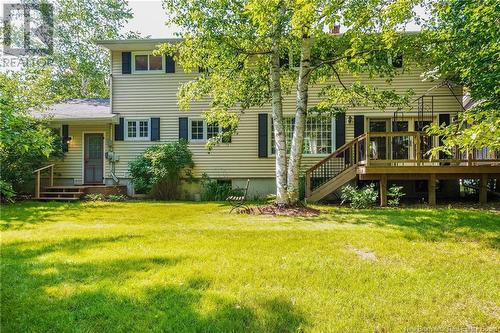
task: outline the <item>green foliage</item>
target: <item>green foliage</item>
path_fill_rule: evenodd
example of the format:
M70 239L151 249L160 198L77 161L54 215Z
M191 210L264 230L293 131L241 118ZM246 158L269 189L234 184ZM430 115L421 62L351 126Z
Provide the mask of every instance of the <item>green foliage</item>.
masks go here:
M45 102L50 101L51 96L47 95L48 83L45 76L27 77L19 74L0 74L0 180L10 184L16 189L21 188L23 184L32 179L32 172L47 162L49 158L62 156L60 138L41 121L34 118L30 115L30 110L43 110Z
M50 67L52 74L52 89L61 99L76 98L103 98L109 96L109 76L110 60L108 51L96 44L97 40L122 39L138 37L138 33L129 33L123 34L121 30L128 20L132 18L132 13L126 1L111 0L107 1L97 0L54 0L54 14L53 53L32 63L27 70L37 73Z
M100 193L89 193L85 195L84 199L88 201L105 201L106 199L105 195Z
M14 202L14 200L16 193L11 184L7 182L0 179L0 202L3 203L10 203Z
M230 195L234 192L232 188L231 183L225 182L219 182L210 178L207 174L203 174L201 181L201 199L204 201L222 201L226 199Z
M342 190L341 197L341 204L348 202L350 203L350 207L358 209L361 208L367 208L373 206L377 201L378 193L375 189L375 184L373 183L360 189L359 189L350 185L345 186Z
M405 196L405 194L402 190L404 186L399 186L393 185L387 190L388 204L390 206L397 206L400 204L400 200Z
M101 201L118 202L122 202L127 200L127 196L126 195L118 194L110 194L106 196L106 195L99 193L89 193L85 195L84 200L88 201L97 202Z
M461 113L457 122L446 127L432 126L430 133L444 135L443 147L433 150L434 156L441 150L449 152L452 147L457 146L463 151L472 148L480 149L488 147L493 151L500 149L500 84L499 46L500 36L500 29L498 29L498 18L500 11L500 6L498 0L439 0L432 3L432 16L423 35L426 45L422 49L424 55L420 58L429 60L434 68L431 72L426 73L428 77L450 80L466 87L472 98L477 104L472 108Z
M127 196L122 194L111 194L106 197L107 201L116 202L122 202L127 200Z
M194 165L192 158L192 154L188 147L187 142L182 140L178 142L155 145L147 148L145 152L135 160L131 162L129 168L131 176L135 189L140 193L150 193L153 197L165 200L179 199L179 186L183 177L191 177L191 170Z

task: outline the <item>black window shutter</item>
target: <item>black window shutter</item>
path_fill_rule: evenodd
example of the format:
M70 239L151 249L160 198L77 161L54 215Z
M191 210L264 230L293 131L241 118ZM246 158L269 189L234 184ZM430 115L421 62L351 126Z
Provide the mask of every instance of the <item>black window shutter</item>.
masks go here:
M160 141L160 118L151 118L151 141Z
M131 52L122 52L122 74L131 74Z
M438 119L439 125L445 124L446 125L450 125L450 114L439 114ZM448 156L443 152L439 152L439 157L440 159L444 159ZM439 145L441 145L443 144L442 137L441 135L439 138Z
M335 139L336 145L335 149L337 149L341 147L341 146L345 144L345 113L340 113L336 115L335 124Z
M179 120L179 139L189 140L188 135L188 118L186 117L180 117Z
M172 56L166 55L166 61L165 72L168 73L175 73L175 62Z
M439 114L439 125L442 125L444 123L446 125L450 125L450 114Z
M268 114L264 113L260 113L259 115L258 113L258 156L259 158L263 158L268 157Z
M69 130L69 125L62 125L62 133L61 137L62 141L62 148L63 152L68 152L69 148L68 146Z
M232 136L227 136L229 137L223 136L222 141L224 143L231 143L232 141ZM222 132L225 133L229 131L231 129L229 128L222 128Z
M364 116L362 115L355 115L354 118L354 137L357 137L363 134L364 132Z
M115 131L114 135L115 137L115 141L123 141L124 139L124 119L125 118L121 117L119 119L119 124L115 124Z

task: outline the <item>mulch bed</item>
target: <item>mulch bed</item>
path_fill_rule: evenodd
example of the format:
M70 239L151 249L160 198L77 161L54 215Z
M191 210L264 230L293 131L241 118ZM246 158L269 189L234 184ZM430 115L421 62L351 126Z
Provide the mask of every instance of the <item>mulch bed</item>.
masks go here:
M320 210L308 207L303 206L287 207L280 207L274 204L259 206L255 207L245 208L238 211L239 213L244 214L262 215L283 216L303 216L308 217L313 216L317 216L320 214Z

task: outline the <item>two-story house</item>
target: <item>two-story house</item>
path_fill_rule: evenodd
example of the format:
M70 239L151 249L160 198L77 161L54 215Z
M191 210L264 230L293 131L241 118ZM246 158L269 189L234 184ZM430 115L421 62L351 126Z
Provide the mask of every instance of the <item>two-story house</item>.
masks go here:
M215 179L231 182L234 187L240 187L250 178L250 196L264 196L275 191L275 167L270 106L250 109L241 114L238 130L229 143L222 143L210 152L205 147L206 141L221 130L218 126L209 125L202 119L202 112L209 106L207 102L194 102L190 112L179 111L176 94L180 85L195 78L199 72L185 72L171 57L153 55L152 51L161 43L177 41L160 39L143 39L139 40L110 40L97 43L107 49L111 58L111 72L110 99L70 101L54 106L50 112L54 126L59 127L66 144L66 153L63 161L56 161L53 170L53 193L66 192L64 188L119 185L128 187L128 194L134 194L128 171L129 163L151 145L187 138L194 158L195 166L194 176L199 177L204 173ZM450 123L462 109L462 88L439 82L422 81L419 70L401 72L389 85L384 78L372 79L370 83L381 88L387 87L403 93L412 88L415 93L414 111L402 113L395 109L382 111L367 107L350 108L346 113L336 117L310 117L307 122L303 167L305 174L306 196L311 200L319 200L329 195L347 182L354 180L376 180L384 190L388 181L404 182L407 193L427 198L433 204L437 184L443 195L457 190L458 177L487 177L499 172L498 167L477 165L480 160L471 156L457 156L453 159L430 161L422 154L438 142L439 138L429 138L420 131L431 122ZM287 118L286 125L290 134L295 108L295 95L289 95L284 98L284 111ZM318 94L322 86L312 86L308 105L313 106L320 101ZM199 190L195 184L187 188L187 197L192 199ZM346 72L343 79L347 84L355 79ZM444 192L445 180L454 179L453 184ZM39 186L38 196L48 195ZM436 180L442 180L440 187Z

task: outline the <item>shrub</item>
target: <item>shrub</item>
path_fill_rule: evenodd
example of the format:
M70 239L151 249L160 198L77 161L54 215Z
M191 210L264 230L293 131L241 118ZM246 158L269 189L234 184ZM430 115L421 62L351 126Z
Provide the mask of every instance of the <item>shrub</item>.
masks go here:
M201 180L201 199L204 201L220 201L224 200L234 192L232 188L231 183L225 182L220 182L216 180L211 179L208 175L204 173Z
M89 193L85 195L84 199L88 201L105 201L105 199L106 199L104 195L100 193Z
M388 201L388 205L391 206L398 206L402 197L406 195L402 191L403 187L401 186L392 185L387 192Z
M341 198L342 200L341 205L345 202L349 202L352 208L367 208L374 205L376 202L378 197L378 193L375 189L375 185L373 183L360 189L359 188L348 185L342 190Z
M117 202L121 202L126 200L127 198L127 196L122 194L111 194L106 197L107 201Z
M139 193L148 193L156 198L166 200L179 199L179 186L183 177L191 178L191 170L194 165L192 158L192 154L189 149L186 141L182 140L178 142L157 145L147 148L145 152L135 160L130 163L129 169L135 190Z
M4 203L10 203L14 202L14 200L16 193L10 183L0 180L0 202Z

